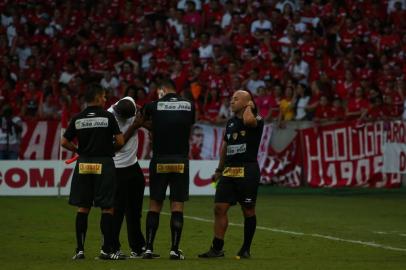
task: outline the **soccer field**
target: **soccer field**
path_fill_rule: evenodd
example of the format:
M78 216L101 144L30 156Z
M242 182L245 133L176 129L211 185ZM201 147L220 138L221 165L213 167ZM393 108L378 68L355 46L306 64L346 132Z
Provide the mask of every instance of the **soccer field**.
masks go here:
M241 225L243 221L238 207L234 207L230 213L230 226L225 239L226 258L210 260L197 259L197 254L207 250L210 245L212 237L212 197L192 197L186 206L184 231L181 242L181 247L186 257L186 261L170 261L168 257L170 242L168 207L167 201L160 222L160 226L156 237L155 252L161 255L160 259L152 260L102 261L93 259L98 255L100 243L99 226L99 209L93 209L89 219L89 227L86 242L86 259L82 261L71 261L75 246L74 225L75 209L67 204L67 198L0 197L0 203L2 210L0 226L0 269L30 269L93 269L119 270L132 269L194 269L330 269L406 269L406 191L363 191L359 192L337 191L307 191L261 188L257 209L258 226L251 252L252 258L248 260L236 260L234 257L240 246L243 234ZM122 233L121 239L123 250L128 253L127 235ZM148 200L144 200L145 210Z

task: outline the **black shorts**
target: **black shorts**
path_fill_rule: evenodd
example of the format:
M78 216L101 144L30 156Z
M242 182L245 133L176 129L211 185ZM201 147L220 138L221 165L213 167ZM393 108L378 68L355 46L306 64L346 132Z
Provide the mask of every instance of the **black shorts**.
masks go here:
M89 208L92 206L104 208L112 208L114 204L114 197L116 186L116 175L114 162L111 157L79 157L75 167L75 170L72 179L70 195L69 200L69 204L80 207Z
M255 206L257 195L260 178L260 171L259 167L257 163L247 163L240 166L232 165L228 166L226 165L222 175L219 180L216 190L215 197L215 203L227 203L234 205L238 202L243 206L247 207L251 207Z
M163 201L166 196L166 190L169 184L170 190L170 194L169 198L171 201L182 202L189 200L189 162L183 159L178 161L174 161L156 160L152 159L150 163L149 170L150 174L149 176L150 198L157 201Z

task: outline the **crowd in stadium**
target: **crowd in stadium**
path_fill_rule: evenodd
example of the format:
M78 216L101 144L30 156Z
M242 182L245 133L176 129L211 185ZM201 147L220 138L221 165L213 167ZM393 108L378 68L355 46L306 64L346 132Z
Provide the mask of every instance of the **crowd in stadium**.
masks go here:
M400 0L265 0L261 1L249 0L145 0L84 0L76 1L46 0L42 1L2 0L0 4L1 21L0 32L0 109L11 105L13 113L27 119L69 119L84 106L83 92L87 83L98 82L108 90L107 107L126 95L132 96L140 106L157 98L157 82L164 77L171 78L182 95L194 101L201 121L221 123L230 116L229 98L236 89L248 89L254 95L259 112L267 121L374 119L402 117L406 87L406 0Z

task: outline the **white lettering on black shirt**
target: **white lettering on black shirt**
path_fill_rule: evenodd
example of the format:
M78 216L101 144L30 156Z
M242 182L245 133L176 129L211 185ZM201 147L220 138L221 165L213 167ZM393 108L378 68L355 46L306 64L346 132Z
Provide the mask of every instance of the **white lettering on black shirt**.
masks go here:
M85 118L79 119L75 121L75 125L76 129L78 129L97 128L101 127L103 128L107 128L109 123L108 118L102 117L97 117L93 118Z

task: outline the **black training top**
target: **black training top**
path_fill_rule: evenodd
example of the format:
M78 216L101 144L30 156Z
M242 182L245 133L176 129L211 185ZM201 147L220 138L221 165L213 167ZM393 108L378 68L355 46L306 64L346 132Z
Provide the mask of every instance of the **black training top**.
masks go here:
M104 157L108 156L110 157L114 156L113 135L119 134L121 133L117 122L114 116L110 112L106 111L101 107L95 106L90 106L72 118L66 131L63 136L68 140L71 141L76 137L78 138L78 155L85 157Z
M144 115L146 120L152 120L152 133L153 157L154 159L165 158L188 158L189 152L189 139L191 128L195 121L195 109L193 103L185 99L174 93L169 93L160 99L144 106Z
M264 124L264 120L259 116L257 116L257 127L249 127L245 126L242 119L234 117L227 121L226 130L224 135L224 139L227 143L227 148L226 153L225 164L240 164L246 162L257 162L258 151L262 135Z

